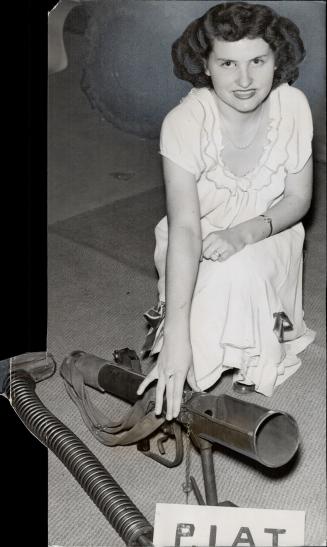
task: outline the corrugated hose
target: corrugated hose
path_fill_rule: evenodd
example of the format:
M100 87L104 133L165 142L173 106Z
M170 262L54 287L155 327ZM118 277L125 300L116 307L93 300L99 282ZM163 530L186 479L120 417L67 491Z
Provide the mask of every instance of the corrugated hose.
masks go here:
M95 456L79 438L44 406L35 391L35 382L31 376L23 370L12 372L6 383L5 392L11 399L13 408L26 427L35 435L37 439L52 451L60 460L70 472L123 540L129 546L154 546L151 540L153 533L153 528L119 485Z

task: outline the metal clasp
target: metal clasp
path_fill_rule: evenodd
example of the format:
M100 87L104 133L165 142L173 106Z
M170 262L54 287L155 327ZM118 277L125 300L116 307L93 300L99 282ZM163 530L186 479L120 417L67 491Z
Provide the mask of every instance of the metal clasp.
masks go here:
M278 312L273 314L273 316L275 319L275 323L273 329L277 337L279 342L281 343L285 342L284 337L284 332L293 330L293 324L285 313L286 312Z

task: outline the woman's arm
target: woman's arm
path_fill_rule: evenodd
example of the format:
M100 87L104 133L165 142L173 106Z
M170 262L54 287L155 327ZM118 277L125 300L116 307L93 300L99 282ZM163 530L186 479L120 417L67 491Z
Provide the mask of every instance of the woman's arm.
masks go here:
M167 420L178 416L186 376L193 366L190 336L190 314L192 298L197 275L202 245L199 204L195 176L180 167L168 159L164 157L163 165L166 193L168 224L168 245L166 269L166 314L164 328L164 342L156 365L143 382L138 390L140 395L149 383L158 378L156 393L156 415L161 413L164 394L166 390L167 410ZM192 385L193 389L197 389L196 385Z
M191 302L199 265L199 261L202 245L199 204L195 177L169 160L165 158L163 164L166 193L168 225L168 246L166 270L166 314L164 334L169 337L176 333L181 334L184 339L189 337L189 318Z
M285 190L283 199L266 212L266 216L272 219L272 234L278 233L290 227L300 221L308 211L310 206L312 195L312 181L313 163L311 156L301 171L295 174L288 174L285 183ZM239 229L244 231L244 235L245 243L254 243L264 238L261 234L261 230L253 223L257 220L255 219L239 225Z
M313 162L311 156L306 164L300 172L293 174L288 174L285 183L285 190L283 198L275 205L264 214L272 220L272 231L271 235L278 233L290 227L300 221L307 212L310 206L312 195L312 184ZM213 254L216 249L222 255L217 259L225 260L243 248L246 244L252 244L265 239L270 232L270 227L261 216L259 216L239 224L229 229L212 233L203 241L203 258L217 260Z

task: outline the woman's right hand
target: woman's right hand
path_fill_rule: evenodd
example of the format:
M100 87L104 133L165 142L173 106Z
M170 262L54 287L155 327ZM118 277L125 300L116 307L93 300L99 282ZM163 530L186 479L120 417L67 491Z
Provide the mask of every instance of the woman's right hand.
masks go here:
M164 341L163 345L156 364L138 388L137 394L141 395L149 384L158 379L156 391L155 415L161 415L165 391L166 393L166 404L167 406L166 415L167 421L177 417L180 411L180 409L185 381L187 379L189 384L193 391L201 391L196 383L194 375L192 349L190 343L182 344L178 341L177 348L175 343L171 345L168 341Z

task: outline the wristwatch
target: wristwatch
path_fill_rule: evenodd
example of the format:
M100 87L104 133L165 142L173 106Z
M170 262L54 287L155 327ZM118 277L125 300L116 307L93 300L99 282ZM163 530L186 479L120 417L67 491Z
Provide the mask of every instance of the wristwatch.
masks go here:
M269 224L270 230L269 234L265 237L267 238L270 237L273 231L272 219L269 217L263 214L260 215L260 217L262 217L265 223Z

